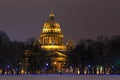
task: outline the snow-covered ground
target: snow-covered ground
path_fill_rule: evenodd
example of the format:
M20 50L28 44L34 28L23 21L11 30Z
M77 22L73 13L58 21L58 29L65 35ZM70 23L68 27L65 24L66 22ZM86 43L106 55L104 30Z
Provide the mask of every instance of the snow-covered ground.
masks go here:
M120 80L120 75L1 75L0 78L0 80Z

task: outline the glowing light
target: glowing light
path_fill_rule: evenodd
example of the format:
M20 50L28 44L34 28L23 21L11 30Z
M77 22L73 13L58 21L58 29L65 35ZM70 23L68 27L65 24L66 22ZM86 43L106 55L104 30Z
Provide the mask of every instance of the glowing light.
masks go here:
M112 66L112 68L115 68L115 66Z
M47 66L50 64L46 63L46 67Z
M80 71L78 67L77 74L80 74Z
M60 49L65 50L66 49L65 46L52 45L45 45L40 47L43 49L52 50Z
M65 61L67 59L65 58L52 58L52 60L57 61Z
M42 45L41 48L45 50L54 50L65 51L66 49L66 47L63 42L63 38L64 36L61 31L60 24L54 20L53 19L52 17L54 17L54 13L52 11L50 14L50 19L46 22L44 23L42 32L40 36L41 44Z
M2 74L2 69L0 69L0 74Z
M9 68L11 66L8 65L7 67Z
M45 22L43 26L45 28L43 29L51 28L56 29L54 28L59 29L60 29L60 27L59 23L56 22L56 21L52 23L49 21L47 22ZM52 24L52 25L51 26L51 24Z
M25 72L22 68L21 73L21 74L25 74Z
M45 29L47 28L43 29L43 32L61 32L61 29Z
M97 66L97 74L103 74L103 66Z
M85 74L87 74L87 70L85 68L84 73Z
M49 16L51 17L54 17L54 14L52 10Z
M92 65L88 65L88 68L92 67L90 66Z
M56 62L53 63L56 65Z

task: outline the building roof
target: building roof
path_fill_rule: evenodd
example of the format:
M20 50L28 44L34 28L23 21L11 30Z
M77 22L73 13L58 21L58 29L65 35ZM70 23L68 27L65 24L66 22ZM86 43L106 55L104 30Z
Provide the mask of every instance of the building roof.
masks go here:
M60 25L54 18L54 13L52 12L50 12L49 17L50 17L49 20L44 23L43 28L43 32L42 30L43 33L50 32L54 32L61 33L61 30Z
M68 57L66 55L60 52L56 51L57 52L54 52L48 55L49 56L60 57Z

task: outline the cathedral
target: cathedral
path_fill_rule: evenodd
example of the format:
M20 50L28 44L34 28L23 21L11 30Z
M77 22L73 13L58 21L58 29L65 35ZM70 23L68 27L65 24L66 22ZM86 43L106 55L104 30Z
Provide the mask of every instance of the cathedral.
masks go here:
M44 23L42 32L41 32L39 40L41 44L41 49L45 50L49 52L48 56L49 56L51 60L51 64L53 68L53 72L60 72L62 70L63 72L64 68L63 70L63 65L65 65L67 60L66 49L67 49L63 41L63 38L64 36L61 30L60 24L54 19L54 14L52 11L49 15L49 19L48 21Z
M73 48L73 44L71 40L69 40L65 45L63 40L64 36L62 32L60 24L55 20L55 17L54 19L55 14L51 11L49 15L49 17L48 21L47 21L43 24L43 28L41 32L38 41L37 39L37 44L39 45L41 50L43 50L47 52L47 55L46 57L49 58L50 62L50 64L46 63L46 66L50 66L49 65L52 67L51 71L53 72L51 73L64 72L65 72L67 63L68 62L67 57L68 57L67 55L67 51L69 51ZM25 55L26 55L26 59L24 60L23 67L23 72L25 72L26 71L27 73L27 69L28 69L30 65L29 62L29 58L28 58L30 54L31 56L32 52L28 50L26 50ZM45 54L46 54L46 53L42 53Z

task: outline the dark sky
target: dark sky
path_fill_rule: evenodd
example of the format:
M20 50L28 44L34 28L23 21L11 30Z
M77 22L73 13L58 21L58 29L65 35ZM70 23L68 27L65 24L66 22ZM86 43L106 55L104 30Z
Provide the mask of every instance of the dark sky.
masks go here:
M53 10L55 14L55 19L60 23L62 31L64 34L64 40L66 41L70 38L75 42L76 42L80 39L90 38L94 39L99 35L103 35L107 36L118 35L120 34L120 0L0 0L0 30L1 30L7 33L11 40L24 41L26 41L28 38L33 37L38 38L42 30L44 22L48 20L50 11Z

